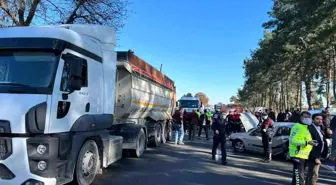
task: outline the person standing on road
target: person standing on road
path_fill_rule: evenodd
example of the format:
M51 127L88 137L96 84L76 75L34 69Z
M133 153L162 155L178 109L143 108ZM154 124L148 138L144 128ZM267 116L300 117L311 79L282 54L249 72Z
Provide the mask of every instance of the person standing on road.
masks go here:
M331 149L331 153L329 157L330 160L326 162L328 162L328 164L326 165L329 169L334 170L336 170L336 116L334 116L330 123L330 132L329 134L331 135L332 143Z
M210 126L212 121L212 114L210 110L207 110L205 111L207 120L208 125L207 123L208 130L210 130Z
M275 112L271 109L273 108L269 108L269 110L268 117L274 121L276 121L276 117Z
M197 127L199 122L199 118L197 114L195 109L194 108L190 116L191 118L191 120L189 124L189 140L194 140L195 138Z
M313 124L309 125L308 128L312 137L312 139L317 141L318 144L315 146L313 146L312 150L309 155L309 157L306 163L308 168L307 174L306 181L305 185L316 185L317 179L318 181L319 170L321 163L320 159L322 158L326 158L328 154L328 149L326 137L326 130L323 130L322 126L323 124L323 115L321 114L315 114L312 116L313 122Z
M229 113L226 118L227 123L226 127L227 125L227 128L229 135L232 133L234 128L232 127L234 127L233 123L234 125L233 117L233 113L231 109L229 112Z
M330 114L330 107L326 107L322 114L324 115L322 115L323 117L323 125L321 125L327 128L330 128L330 120L331 122L330 117L331 119Z
M204 129L206 136L207 141L209 139L208 134L208 127L210 124L210 120L207 120L207 110L205 110L201 115L199 120L200 124L199 129L200 127L198 134L198 138L200 139L201 134L203 129Z
M293 168L292 185L304 185L305 177L305 163L308 158L313 146L317 146L317 141L313 140L308 128L308 125L311 125L312 122L311 115L308 111L303 111L300 115L300 122L293 125L293 126L290 133L289 144L289 154L292 159L293 164Z
M189 124L190 124L190 120L189 122L190 119L189 116L190 118L189 114L188 114L186 109L184 109L183 116L183 123L184 133L187 133L187 129Z
M234 111L233 117L232 115L233 121L233 132L235 133L240 132L241 128L241 124L240 115L237 110L236 108Z
M183 108L179 108L179 110L175 112L174 116L175 124L175 145L179 144L181 145L185 144L183 142L184 135L183 122Z
M212 159L215 160L215 158L219 144L221 145L221 152L222 158L221 158L223 166L227 164L226 143L226 127L224 118L225 117L221 114L214 116L214 121L212 125L212 130L214 131L213 140L212 155Z
M274 130L274 123L272 119L270 118L269 117L267 113L263 113L262 116L262 120L263 120L260 125L261 132L262 136L262 140L265 157L263 161L269 163L271 161L272 157L272 142Z

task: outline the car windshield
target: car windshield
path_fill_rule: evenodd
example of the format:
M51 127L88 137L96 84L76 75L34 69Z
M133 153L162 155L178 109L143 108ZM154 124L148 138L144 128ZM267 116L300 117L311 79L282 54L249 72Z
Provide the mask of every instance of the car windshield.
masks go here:
M54 73L56 69L58 57L54 53L50 52L44 52L22 51L0 51L0 86L5 85L14 85L34 87L50 87Z
M198 103L200 103L196 100L180 100L180 107L185 108L198 108Z

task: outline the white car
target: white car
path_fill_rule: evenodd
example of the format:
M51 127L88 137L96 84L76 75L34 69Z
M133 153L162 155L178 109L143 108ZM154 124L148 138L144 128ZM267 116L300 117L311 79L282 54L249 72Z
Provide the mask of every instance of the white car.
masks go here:
M247 151L259 153L264 153L262 142L261 132L260 128L253 128L248 131L249 132L238 133L234 133L230 135L230 140L235 151L238 152L243 152ZM290 130L294 124L295 123L287 122L275 122L275 127L273 139L272 144L272 155L275 155L284 154L284 156L287 160L289 158L288 153L288 143L290 132Z
M251 129L247 132L238 133L234 133L230 135L230 141L232 142L232 146L236 152L242 152L240 153L247 151L259 153L264 153L262 142L261 132L260 128L255 128ZM291 122L275 122L275 130L272 143L272 154L273 156L282 154L286 160L290 159L288 152L288 150L290 131L292 127L295 123ZM327 145L329 149L327 158L329 157L331 150L330 151L331 147L332 144L330 139L327 139Z

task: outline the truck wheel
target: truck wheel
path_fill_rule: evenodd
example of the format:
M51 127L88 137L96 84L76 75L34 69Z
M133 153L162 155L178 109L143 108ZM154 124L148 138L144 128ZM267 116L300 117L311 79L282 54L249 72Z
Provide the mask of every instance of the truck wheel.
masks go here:
M166 139L167 141L171 141L172 139L172 129L171 122L168 122L166 125L167 136Z
M97 144L92 140L90 140L85 142L85 143L82 147L77 158L77 161L75 171L75 179L74 177L75 182L79 185L89 185L93 182L96 175L99 169L99 154Z
M161 124L164 125L160 128L162 128L161 143L166 143L168 135L168 133L167 124Z
M139 158L142 156L145 150L146 140L145 133L143 129L141 129L138 135L137 140L137 145L135 150L134 151L134 155L132 156Z
M159 124L155 127L157 127L154 138L154 145L155 147L159 147L161 143L161 138L162 130L160 125Z

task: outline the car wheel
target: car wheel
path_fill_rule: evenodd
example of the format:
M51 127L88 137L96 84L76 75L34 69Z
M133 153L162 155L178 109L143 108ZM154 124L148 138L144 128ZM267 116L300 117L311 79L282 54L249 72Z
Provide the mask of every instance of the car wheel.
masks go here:
M245 147L244 143L240 140L235 140L233 143L233 147L235 151L241 153L245 152Z

